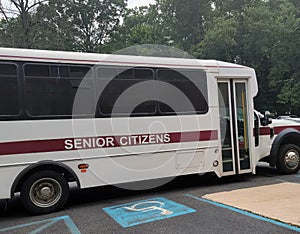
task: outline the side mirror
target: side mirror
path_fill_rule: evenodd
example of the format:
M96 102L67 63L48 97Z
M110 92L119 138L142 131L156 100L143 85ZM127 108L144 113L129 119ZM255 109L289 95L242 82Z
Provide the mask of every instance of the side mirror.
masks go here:
M264 126L268 126L266 125L272 124L272 114L268 111L266 111L264 117L261 122L262 122L263 127Z

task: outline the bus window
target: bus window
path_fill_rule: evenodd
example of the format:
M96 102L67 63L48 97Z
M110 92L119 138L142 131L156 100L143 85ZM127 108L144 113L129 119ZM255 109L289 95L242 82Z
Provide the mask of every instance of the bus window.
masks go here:
M59 66L59 71L60 77L69 78L79 78L80 80L84 78L91 78L90 68L89 67L75 66Z
M173 107L168 106L163 103L160 103L159 107L161 114L168 114L193 113L202 114L208 112L207 93L207 86L206 73L201 70L187 70L183 69L179 70L163 69L159 69L157 75L158 73L158 80L166 83L170 84L169 88L158 87L158 92L160 97L168 98L165 100L175 100L175 106ZM180 98L172 91L171 87L173 87L183 93L183 95L188 99L184 100ZM189 101L189 105L187 105L186 101Z
M82 103L79 102L80 110L77 110L75 115L90 115L94 113L94 103L93 80L89 74L90 68L86 66L63 66L55 65L33 64L27 64L24 66L25 76L25 92L27 107L27 111L30 116L72 116L74 99L78 91L84 98Z
M102 117L135 116L145 116L154 115L156 111L155 96L154 74L153 69L143 68L107 67L98 67L97 72L97 85L99 88L106 87L101 92L98 103L98 107ZM147 88L141 83L151 81L147 87Z
M7 63L0 63L0 116L15 116L19 114L20 112L19 93L18 82L17 69L16 65Z

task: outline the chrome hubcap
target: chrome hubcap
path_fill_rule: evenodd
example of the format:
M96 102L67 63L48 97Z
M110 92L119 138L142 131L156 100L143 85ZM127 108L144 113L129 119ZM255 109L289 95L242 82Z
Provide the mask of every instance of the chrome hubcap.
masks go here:
M292 170L296 169L299 165L300 160L299 153L295 150L292 150L288 151L285 155L285 161L284 159L286 167Z
M43 187L41 190L41 195L44 197L50 197L51 195L51 188L49 187Z
M32 203L39 207L45 208L50 207L57 203L58 202L62 195L62 188L60 184L55 180L51 178L42 178L34 183L31 187L30 190L30 199Z

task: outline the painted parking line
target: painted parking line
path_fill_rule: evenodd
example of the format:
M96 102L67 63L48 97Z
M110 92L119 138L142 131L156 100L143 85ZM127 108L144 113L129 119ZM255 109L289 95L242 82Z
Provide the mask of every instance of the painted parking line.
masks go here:
M185 194L185 196L207 203L213 205L236 212L240 214L254 218L260 220L271 223L276 225L290 230L295 231L300 233L300 228L295 226L289 225L289 224L274 220L246 211L240 209L227 205L226 205L216 202L206 199L197 197L193 195L189 194Z
M0 233L3 232L8 232L16 230L21 230L19 229L26 228L32 226L38 225L39 227L36 228L29 233L31 234L35 234L40 233L53 225L54 225L61 221L64 221L65 224L69 230L72 234L79 234L81 233L75 224L69 216L60 216L62 217L58 217L50 219L39 221L28 223L23 224L6 228L0 229Z
M156 221L170 218L191 213L195 212L197 211L186 206L162 197L158 197L151 199L145 200L124 204L114 206L105 208L103 208L104 211L124 228L130 227L142 224Z

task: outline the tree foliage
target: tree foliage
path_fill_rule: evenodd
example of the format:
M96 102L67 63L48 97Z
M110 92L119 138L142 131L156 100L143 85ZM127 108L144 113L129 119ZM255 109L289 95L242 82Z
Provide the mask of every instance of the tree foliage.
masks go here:
M124 13L126 5L126 0L50 0L41 4L34 3L38 6L37 10L30 14L30 18L35 22L35 25L31 27L34 35L20 36L30 42L30 46L27 45L21 46L27 48L44 48L48 49L55 48L68 50L92 52L101 51L101 46L109 40L111 35L120 22L120 18ZM15 17L10 18L5 26L12 26L12 28L18 26L18 21L23 22L21 13ZM15 30L5 33L14 37L20 34ZM18 1L23 2L23 0L19 0Z
M7 46L11 45L14 47L30 48L34 45L36 31L35 31L37 23L34 13L37 7L42 4L48 2L45 0L32 0L34 1L26 0L7 0L5 7L1 1L0 7L0 11L4 19L1 21L0 30L1 34L0 37L1 41L0 45Z
M299 65L300 61L299 54L299 26L300 20L298 15L299 11L292 2L285 0L259 1L258 0L248 1L239 1L239 4L232 4L236 1L215 1L215 8L212 13L212 18L206 28L204 40L200 41L194 48L194 55L200 58L213 58L241 64L252 67L256 69L259 85L259 94L256 100L256 107L261 110L267 110L288 112L292 109L299 112L300 107L298 102L295 97L300 95L298 86L299 80ZM288 89L291 85L294 89Z

